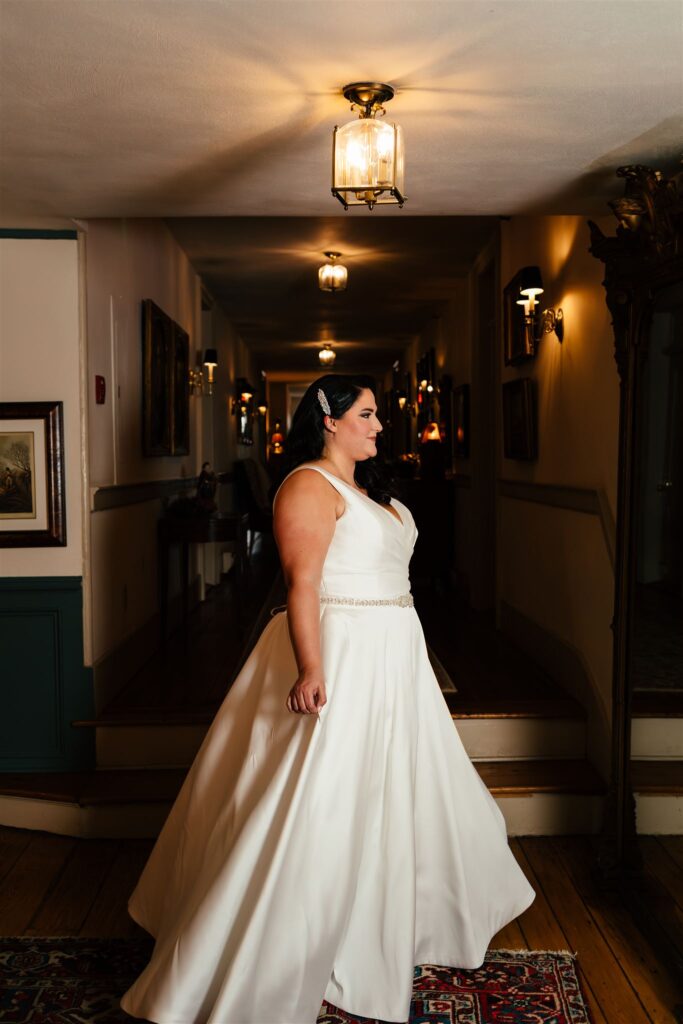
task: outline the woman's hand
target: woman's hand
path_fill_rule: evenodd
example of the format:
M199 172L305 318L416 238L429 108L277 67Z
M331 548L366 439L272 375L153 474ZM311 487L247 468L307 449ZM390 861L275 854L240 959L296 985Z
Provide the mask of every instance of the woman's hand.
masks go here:
M290 691L286 703L288 710L298 713L309 714L317 714L327 701L324 681L320 670L301 672L296 682Z

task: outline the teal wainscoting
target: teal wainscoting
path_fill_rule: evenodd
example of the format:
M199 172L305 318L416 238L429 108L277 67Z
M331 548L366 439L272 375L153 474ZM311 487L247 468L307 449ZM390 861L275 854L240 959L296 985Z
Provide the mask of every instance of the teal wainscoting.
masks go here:
M81 577L60 578L6 578L0 580L0 771L72 771L94 767L94 737L90 729L74 729L71 721L93 717L92 670L83 666L83 604Z

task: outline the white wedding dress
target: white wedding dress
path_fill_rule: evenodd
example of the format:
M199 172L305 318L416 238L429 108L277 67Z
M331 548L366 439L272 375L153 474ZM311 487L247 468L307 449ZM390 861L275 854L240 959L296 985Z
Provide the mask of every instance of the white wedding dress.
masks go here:
M287 710L286 698L298 675L284 610L271 617L222 704L171 811L129 903L130 915L157 939L151 961L121 1001L127 1013L163 1024L315 1024L323 999L350 1013L392 1022L408 1022L415 965L427 963L473 969L481 966L491 937L530 905L536 895L509 849L503 815L467 755L432 670L419 617L412 605L322 602L320 608L320 638L327 702L318 715L298 715ZM346 501L323 566L321 595L366 600L394 598L410 591L408 567L418 531L405 504L391 500L403 520L314 463L298 466L322 472Z

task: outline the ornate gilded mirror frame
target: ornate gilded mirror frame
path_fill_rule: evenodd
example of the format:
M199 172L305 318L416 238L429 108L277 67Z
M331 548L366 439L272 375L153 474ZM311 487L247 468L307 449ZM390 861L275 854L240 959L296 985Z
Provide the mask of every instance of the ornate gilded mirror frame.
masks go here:
M618 221L615 236L606 236L595 223L588 221L591 237L590 253L605 264L606 301L611 314L620 387L619 446L613 640L612 732L611 775L598 857L598 870L604 884L619 888L640 921L644 923L646 899L642 860L637 840L635 801L631 781L631 710L633 686L631 675L631 641L633 637L639 480L638 452L644 371L650 337L650 330L659 295L667 288L683 280L683 173L668 179L659 172L642 165L620 167L615 173L626 182L624 196L609 203Z

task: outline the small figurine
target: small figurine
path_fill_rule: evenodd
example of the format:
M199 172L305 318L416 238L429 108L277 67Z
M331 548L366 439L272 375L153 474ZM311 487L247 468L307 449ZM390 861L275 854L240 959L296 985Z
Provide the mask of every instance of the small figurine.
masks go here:
M215 499L217 484L216 474L210 468L210 462L203 462L198 481L195 502L197 507L203 511L212 512L218 508Z

